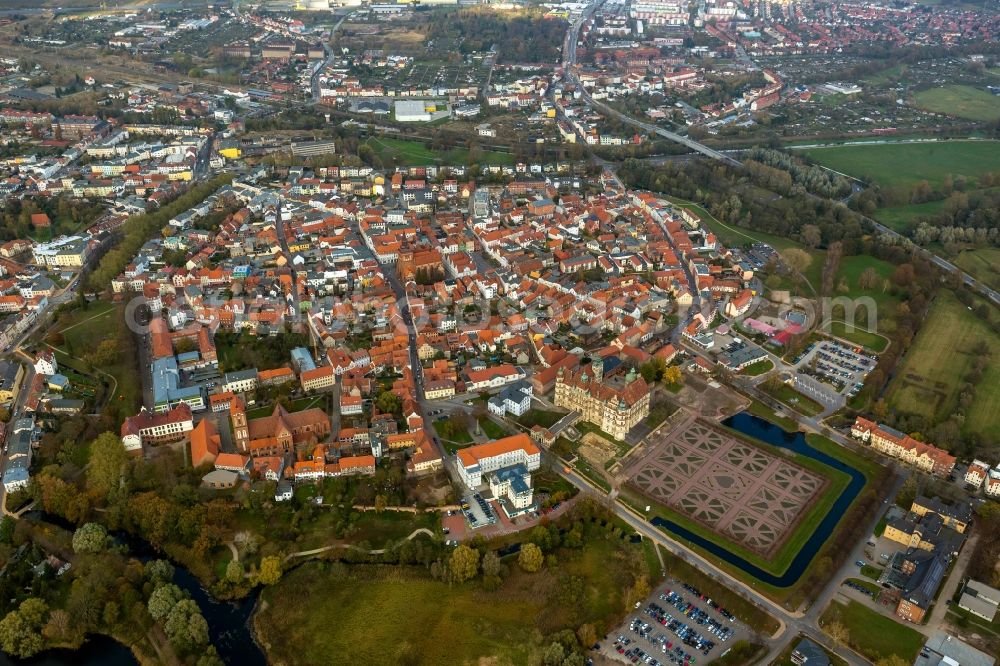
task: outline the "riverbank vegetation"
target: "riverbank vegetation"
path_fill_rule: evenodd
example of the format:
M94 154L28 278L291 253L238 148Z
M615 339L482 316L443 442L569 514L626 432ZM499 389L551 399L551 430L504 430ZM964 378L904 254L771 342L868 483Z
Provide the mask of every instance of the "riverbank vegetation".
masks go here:
M175 569L163 560L152 560L144 564L129 554L127 547L110 537L102 526L87 522L73 532L34 515L15 522L6 516L0 529L0 558L4 575L0 577L0 649L14 657L27 658L51 648L79 649L88 635L104 634L128 646L140 663L184 664L190 666L221 666L222 662L209 642L208 626L197 605L171 583Z

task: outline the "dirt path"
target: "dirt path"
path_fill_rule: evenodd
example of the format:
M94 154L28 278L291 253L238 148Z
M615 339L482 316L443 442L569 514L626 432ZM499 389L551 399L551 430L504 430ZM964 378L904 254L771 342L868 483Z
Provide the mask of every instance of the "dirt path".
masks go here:
M350 544L336 544L309 550L292 553L286 556L284 560L286 562L298 557L308 557L326 552L337 548L349 549L369 554L376 555L385 553L388 549L387 548L377 549L366 549ZM411 540L420 534L425 534L433 538L434 534L429 528L418 528L408 535L404 540L407 541Z

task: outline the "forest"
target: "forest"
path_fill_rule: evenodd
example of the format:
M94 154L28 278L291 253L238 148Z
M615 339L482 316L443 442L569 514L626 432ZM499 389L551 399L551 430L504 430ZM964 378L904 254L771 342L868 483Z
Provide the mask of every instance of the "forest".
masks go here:
M669 163L650 169L648 163L628 158L619 170L619 176L632 187L662 192L703 204L715 217L726 223L791 238L799 238L804 227L814 225L820 232L818 246L825 247L836 241L842 242L844 255L848 256L860 253L863 247L861 240L866 231L866 222L844 204L808 194L804 187L789 187L788 196L760 196L759 188L772 189L772 167L739 171L724 165L701 162Z
M447 21L432 21L428 37L429 41L460 39L459 51L463 54L488 51L493 47L497 52L497 63L557 63L561 55L561 48L566 28L565 20L545 17L541 10L527 10L500 14L487 9L465 9L457 12L449 12Z

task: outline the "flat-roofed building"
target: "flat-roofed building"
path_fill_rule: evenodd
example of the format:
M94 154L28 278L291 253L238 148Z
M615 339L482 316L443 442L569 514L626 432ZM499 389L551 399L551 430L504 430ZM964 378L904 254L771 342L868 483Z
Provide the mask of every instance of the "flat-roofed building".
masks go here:
M1000 590L970 578L966 584L962 595L958 604L960 608L964 609L984 619L989 622L993 622L1000 605Z

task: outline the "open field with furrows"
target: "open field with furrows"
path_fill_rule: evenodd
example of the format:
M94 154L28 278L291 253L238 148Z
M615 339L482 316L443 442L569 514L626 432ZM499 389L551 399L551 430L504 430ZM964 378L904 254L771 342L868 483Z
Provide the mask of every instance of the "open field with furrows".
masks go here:
M915 413L936 421L945 418L959 409L959 395L972 362L976 347L983 342L992 350L992 359L1000 359L1000 337L949 292L942 290L936 298L926 320L889 387L888 400L890 408L902 412ZM974 401L965 411L964 432L969 433L989 434L994 437L1000 436L1000 423L995 416L1000 410L1000 364L995 361L988 364L976 389Z
M911 186L925 179L933 186L940 186L948 174L973 178L983 173L1000 169L1000 141L963 141L957 140L923 143L839 146L809 149L804 151L809 157L824 166L857 178L870 178L884 186Z
M995 96L985 89L966 85L951 85L938 88L933 88L921 91L914 95L914 104L919 108L938 113L987 122L1000 118L1000 96Z
M557 549L555 562L532 574L520 571L514 556L502 560L508 570L498 589L489 592L478 579L462 584L437 581L422 567L309 563L286 575L279 584L265 591L254 625L271 662L289 665L327 663L332 654L349 663L396 663L419 664L530 663L551 640L545 637L566 629L574 631L582 624L592 623L600 637L625 615L624 596L637 572L654 585L660 574L656 557L648 543L631 544L628 538L596 524L587 524L582 549Z

